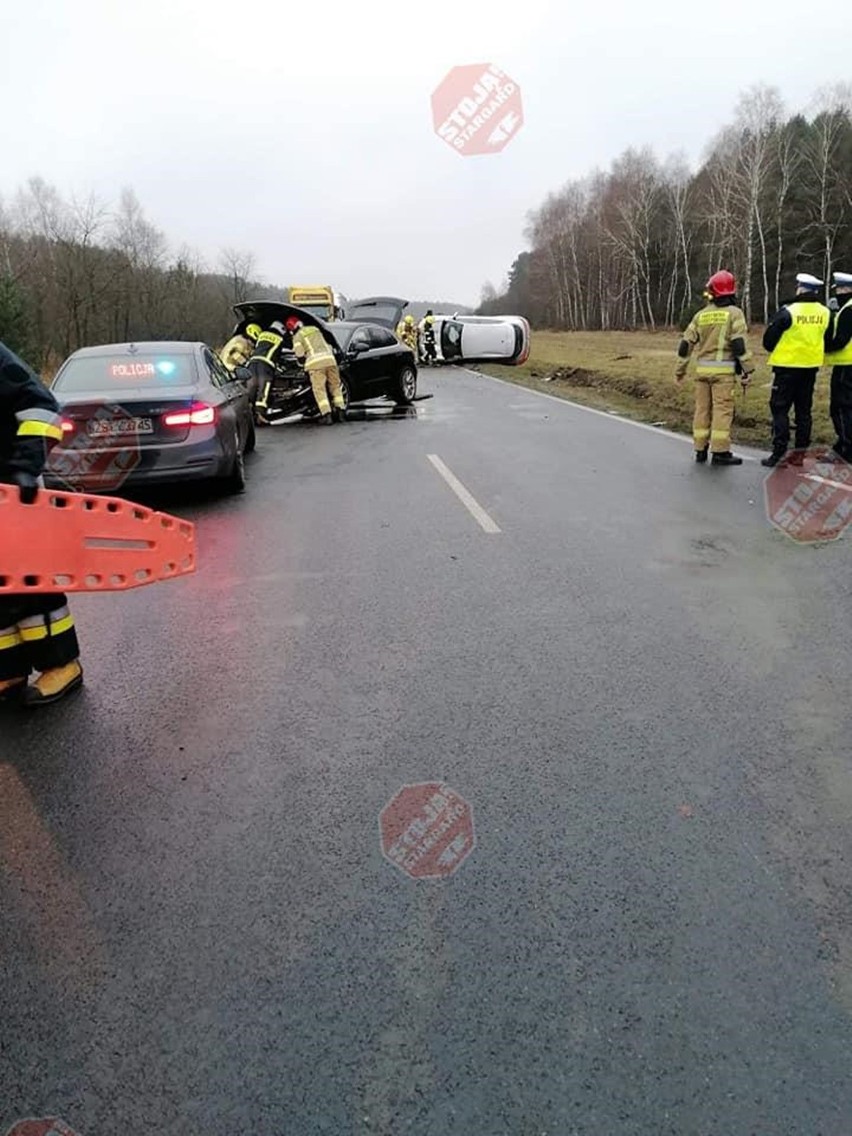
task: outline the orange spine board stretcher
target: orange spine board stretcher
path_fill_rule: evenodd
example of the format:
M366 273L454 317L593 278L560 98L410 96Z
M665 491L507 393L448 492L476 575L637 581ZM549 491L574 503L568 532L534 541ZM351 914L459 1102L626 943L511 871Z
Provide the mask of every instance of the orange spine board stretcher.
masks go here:
M27 593L121 591L193 573L196 566L195 525L121 499L42 489L33 505L22 505L16 487L0 484L0 593Z

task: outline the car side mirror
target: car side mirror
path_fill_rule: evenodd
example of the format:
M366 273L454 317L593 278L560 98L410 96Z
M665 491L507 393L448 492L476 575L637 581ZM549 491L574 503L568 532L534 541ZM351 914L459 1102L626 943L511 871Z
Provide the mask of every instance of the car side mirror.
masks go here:
M367 344L362 341L357 342L350 343L349 353L352 355L356 355L367 349Z

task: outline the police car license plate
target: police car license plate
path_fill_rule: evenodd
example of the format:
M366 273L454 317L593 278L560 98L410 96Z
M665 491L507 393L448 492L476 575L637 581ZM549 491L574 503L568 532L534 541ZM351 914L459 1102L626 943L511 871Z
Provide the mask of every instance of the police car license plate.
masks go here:
M118 419L96 419L88 421L88 434L92 437L110 437L126 435L147 434L153 434L153 419L145 417L129 417Z

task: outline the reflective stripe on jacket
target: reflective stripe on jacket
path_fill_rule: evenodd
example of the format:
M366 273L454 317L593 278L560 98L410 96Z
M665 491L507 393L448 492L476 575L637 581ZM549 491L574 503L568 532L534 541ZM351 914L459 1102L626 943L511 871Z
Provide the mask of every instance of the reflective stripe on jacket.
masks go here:
M769 366L809 369L818 368L823 364L825 356L825 334L831 319L831 313L826 306L818 302L794 302L784 305L790 315L792 323L782 334L768 360Z

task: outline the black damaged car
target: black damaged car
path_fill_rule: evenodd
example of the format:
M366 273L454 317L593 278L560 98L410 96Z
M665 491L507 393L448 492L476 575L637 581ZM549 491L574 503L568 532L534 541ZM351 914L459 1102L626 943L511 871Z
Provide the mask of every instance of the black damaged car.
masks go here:
M391 330L373 323L354 320L327 322L303 309L278 301L247 301L233 306L239 322L233 334L243 334L248 325L253 323L267 329L276 321L283 325L290 316L296 316L306 326L310 325L319 329L332 348L338 363L346 405L382 398L399 405L410 405L417 396L417 365L413 352L399 341ZM266 417L271 423L298 414L311 417L318 413L309 378L290 348L291 340L285 336L285 346L281 353L268 403Z

